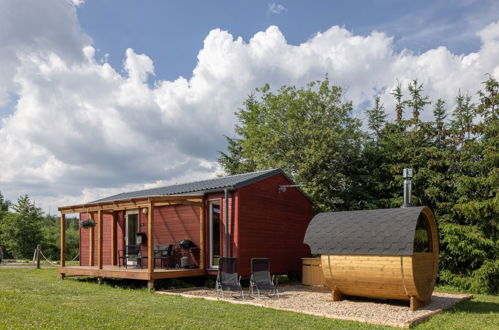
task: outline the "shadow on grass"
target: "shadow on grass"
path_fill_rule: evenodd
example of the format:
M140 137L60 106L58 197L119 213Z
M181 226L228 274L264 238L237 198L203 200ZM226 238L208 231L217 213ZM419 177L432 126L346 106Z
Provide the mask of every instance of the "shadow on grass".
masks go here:
M123 279L103 278L102 284L118 288L125 289L142 289L146 287L146 281L127 279ZM97 277L76 277L70 279L79 282L93 283L98 285Z
M487 314L494 313L499 314L499 303L485 302L476 301L472 300L465 300L459 303L447 312L451 313L458 313L462 312L476 314Z
M212 283L204 277L186 277L188 278L176 279L166 279L156 280L154 285L155 289L175 289L197 287L214 287L214 283ZM147 281L142 280L124 279L107 278L103 278L102 284L117 288L126 289L143 289L147 287ZM80 282L95 283L97 286L97 277L75 277L70 279Z

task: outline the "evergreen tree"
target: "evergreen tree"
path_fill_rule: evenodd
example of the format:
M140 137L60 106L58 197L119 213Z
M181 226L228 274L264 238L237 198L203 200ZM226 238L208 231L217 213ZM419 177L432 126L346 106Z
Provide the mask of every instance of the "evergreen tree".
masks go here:
M406 102L402 100L403 96L402 87L400 82L398 82L396 87L390 94L394 96L396 100L396 109L395 107L396 113L396 120L397 122L401 122L403 118L403 114Z
M31 201L27 195L19 198L16 204L12 206L14 212L6 215L0 224L0 239L3 243L7 252L15 258L31 258L36 247L36 245L42 243L42 225L43 217L41 209L37 207Z
M462 215L466 223L478 226L489 237L497 241L499 232L498 228L499 200L498 192L499 188L499 121L497 115L499 107L499 99L497 95L499 88L498 83L492 77L485 84L485 91L480 91L481 101L478 107L483 116L483 121L477 124L474 130L477 136L475 141L466 141L462 148L461 153L465 153L465 162L459 165L462 167L461 175L456 178L456 190L460 197L456 206L456 211ZM467 133L472 130L467 121L460 120ZM463 117L467 118L468 111L464 111ZM462 106L466 109L471 107ZM464 103L469 103L466 99Z
M7 212L11 203L9 200L4 199L4 197L2 193L0 191L0 218L2 213L3 212Z
M470 139L473 128L473 120L475 117L475 106L471 102L471 96L461 94L460 90L456 99L456 107L454 111L454 118L453 125L461 143L465 138Z
M420 114L426 105L430 104L429 97L425 96L423 98L422 94L423 88L423 84L418 84L418 81L416 79L408 86L408 90L411 98L405 102L407 105L412 108L413 118L413 122L416 124L420 122Z
M447 117L446 109L445 106L445 102L443 99L439 98L435 103L433 114L434 116L437 129L441 131L444 129L445 121Z
M378 147L381 134L381 131L384 126L386 118L386 114L383 106L380 101L380 96L376 97L374 107L366 110L368 118L368 127L373 131L375 135L376 144Z
M447 117L447 114L445 106L445 101L439 97L436 102L433 110L433 114L435 119L435 133L437 146L442 149L443 145L443 141L447 133L444 131L446 125L445 121Z
M481 89L478 93L480 99L480 103L477 110L480 115L484 116L485 120L493 122L498 119L499 91L499 82L493 78L489 74L489 79L483 83L485 86L483 92Z

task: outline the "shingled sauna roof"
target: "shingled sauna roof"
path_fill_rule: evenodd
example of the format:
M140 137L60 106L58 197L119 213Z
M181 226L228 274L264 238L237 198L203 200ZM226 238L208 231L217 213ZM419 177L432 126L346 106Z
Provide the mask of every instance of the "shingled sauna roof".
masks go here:
M413 255L414 237L418 218L424 207L399 208L321 213L314 217L309 225L303 242L309 245L313 254L361 255Z

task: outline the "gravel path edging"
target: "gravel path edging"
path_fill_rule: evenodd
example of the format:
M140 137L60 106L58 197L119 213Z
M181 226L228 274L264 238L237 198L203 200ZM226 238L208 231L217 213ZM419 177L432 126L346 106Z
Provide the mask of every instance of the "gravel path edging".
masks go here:
M416 324L424 321L436 314L453 307L456 304L464 299L471 299L473 295L439 293L435 293L437 298L447 297L453 299L444 305L440 304L437 308L431 310L421 311L420 315L415 314L414 317L407 320L397 320L394 316L394 320L384 319L378 319L368 314L364 317L358 316L341 315L316 312L302 308L299 306L291 308L272 305L272 299L264 301L268 304L259 303L247 300L238 300L227 298L224 299L213 297L214 289L202 288L192 288L188 289L183 289L161 290L156 291L157 294L180 296L187 298L193 298L202 299L210 301L223 301L235 304L240 304L268 308L305 314L314 316L358 322L394 327L409 328ZM300 294L317 293L317 290L307 290L300 286L298 290ZM390 304L382 303L378 303L372 308L381 308L381 306L390 306ZM363 304L359 302L357 310L363 308ZM329 295L329 292L323 292L323 294ZM319 305L325 302L318 301ZM292 288L287 292L292 292Z
M224 299L209 297L200 296L180 293L161 291L157 291L156 293L165 295L180 296L188 298L201 299L212 301L222 301L234 304L249 305L266 308L278 310L298 313L321 317L339 319L343 320L367 323L379 325L386 325L394 327L400 327L399 323L378 321L380 322L372 321L368 321L362 318L348 317L342 317L340 318L328 316L327 314L316 313L307 311L300 311L292 309L286 308L275 307L271 307L261 304L248 301L243 301Z

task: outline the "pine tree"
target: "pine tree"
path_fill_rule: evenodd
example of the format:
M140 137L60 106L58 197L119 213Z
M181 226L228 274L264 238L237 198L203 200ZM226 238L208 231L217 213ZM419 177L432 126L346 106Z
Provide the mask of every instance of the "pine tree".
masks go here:
M473 120L476 114L475 110L475 106L471 102L471 96L467 95L463 95L460 90L456 99L456 107L454 111L454 127L459 137L460 142L464 141L465 138L470 139L472 134L473 126Z
M402 100L403 96L401 83L399 81L396 88L390 93L390 94L394 96L396 100L396 109L395 107L396 113L396 120L397 122L401 122L403 118L403 114L406 102Z
M478 94L480 98L480 103L477 110L480 115L484 116L485 119L493 122L498 119L499 97L499 82L493 78L489 74L489 79L483 83L485 86L484 91L480 90Z
M410 107L412 107L413 119L414 123L416 124L420 122L420 114L426 105L431 103L428 96L423 97L422 94L423 88L423 84L418 84L418 82L416 79L408 86L408 90L411 98L405 102Z
M5 199L2 193L0 191L0 218L2 212L7 212L11 203L10 201Z
M380 101L380 96L376 97L374 107L366 110L368 118L368 127L373 131L375 135L376 145L379 146L379 142L381 134L382 129L384 126L386 119L386 114L383 106Z
M441 149L445 146L442 145L446 135L445 127L446 125L445 121L447 117L447 112L445 106L445 101L439 97L436 102L433 110L433 114L435 119L435 130L436 142L437 146Z
M2 219L0 231L0 239L3 243L7 252L15 258L30 258L37 245L41 243L43 238L42 233L42 225L43 217L41 209L37 207L31 201L27 195L19 198L16 204L12 206L14 212L8 214Z

